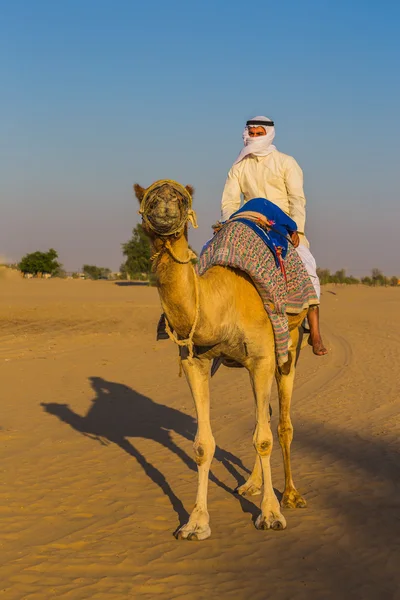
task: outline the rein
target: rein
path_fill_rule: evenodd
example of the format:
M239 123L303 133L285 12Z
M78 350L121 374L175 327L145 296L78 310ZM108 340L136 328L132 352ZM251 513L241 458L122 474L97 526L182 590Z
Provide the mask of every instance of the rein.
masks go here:
M150 257L150 261L153 262L157 260L165 249L169 253L172 258L179 264L188 264L193 258L197 258L196 254L192 250L188 249L188 260L182 260L177 257L172 248L170 241L168 239L165 240L161 249Z
M194 345L193 338L198 323L200 310L199 284L196 272L192 263L191 265L193 271L195 290L195 317L188 337L184 339L179 339L170 328L167 317L165 320L166 330L170 339L180 347L187 347L189 355L188 356L188 363L192 366L194 355ZM153 262L157 260L164 251L167 251L175 262L182 265L189 264L193 258L197 258L194 252L188 249L188 258L185 260L181 260L175 253L172 248L170 241L167 239L160 250L151 256L150 260ZM161 301L163 312L166 313L162 300ZM181 370L179 374L181 377Z

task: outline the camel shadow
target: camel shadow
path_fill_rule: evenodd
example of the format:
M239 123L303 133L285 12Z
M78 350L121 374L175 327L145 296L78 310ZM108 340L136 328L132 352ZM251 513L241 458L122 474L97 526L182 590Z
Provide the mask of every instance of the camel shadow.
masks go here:
M54 415L77 431L104 445L114 443L127 453L136 459L146 474L163 492L169 499L181 525L187 522L188 514L181 501L176 495L162 472L147 460L145 456L133 445L129 438L142 438L156 441L181 459L186 466L197 473L197 464L173 439L171 433L174 432L192 442L196 434L197 424L194 418L176 409L155 402L125 385L105 380L99 377L90 377L90 381L95 394L90 407L85 416L75 413L67 404L53 403L40 403L47 413ZM234 477L239 486L246 480L237 468L249 474L249 471L235 455L217 446L215 456ZM259 509L246 499L236 495L234 491L210 472L210 480L239 500L243 511L251 514L253 521L258 515Z

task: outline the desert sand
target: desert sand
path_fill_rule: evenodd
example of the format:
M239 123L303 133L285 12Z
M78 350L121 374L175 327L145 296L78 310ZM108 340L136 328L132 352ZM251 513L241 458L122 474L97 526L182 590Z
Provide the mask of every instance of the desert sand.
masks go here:
M284 510L288 525L286 531L257 531L253 523L261 497L245 500L232 493L253 465L252 431L254 424L253 400L246 371L221 368L212 381L212 425L218 447L209 494L212 537L203 543L177 541L172 535L194 504L197 476L191 447L195 430L194 409L186 381L178 377L177 348L169 341L155 342L155 328L160 311L157 289L102 281L34 280L6 277L0 278L0 425L1 476L0 599L59 600L183 599L226 598L261 600L400 597L399 413L400 409L400 289L332 286L322 289L322 328L330 355L317 358L305 347L299 362L292 413L294 427L293 464L295 482L309 503L305 510ZM272 460L274 488L282 492L284 469L276 436ZM277 424L277 404L275 391L272 400L274 430Z

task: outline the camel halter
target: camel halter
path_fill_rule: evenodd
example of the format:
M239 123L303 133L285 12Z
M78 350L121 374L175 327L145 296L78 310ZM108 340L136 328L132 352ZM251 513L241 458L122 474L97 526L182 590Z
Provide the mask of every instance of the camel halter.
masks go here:
M166 250L175 262L182 265L189 264L196 256L194 252L188 249L188 258L183 260L178 257L173 250L169 237L177 235L189 221L195 229L197 226L197 220L195 212L192 208L192 199L190 193L180 184L172 180L161 180L156 182L146 190L142 200L139 212L146 226L160 237L162 241L162 246L160 250L152 255L150 259L153 263L154 270L161 254ZM152 205L157 199L157 193L161 187L167 184L173 188L180 197L183 208L179 224L171 231L164 235L157 231L148 217L148 213ZM192 366L194 355L194 344L193 339L198 322L200 310L199 287L196 271L192 263L191 265L194 277L195 293L195 317L188 337L184 339L179 339L172 331L166 317L166 330L170 339L180 347L187 347L188 351L188 363ZM180 368L179 377L182 373L181 357L179 357L180 363ZM160 299L163 312L166 313L162 300Z
M141 202L139 212L146 227L161 237L168 237L172 235L176 235L184 226L189 221L195 229L198 227L196 214L192 207L192 198L189 192L184 186L173 180L159 180L152 184L145 192ZM165 185L171 187L175 192L179 198L182 207L180 220L174 229L164 233L156 229L148 216L153 204L157 201L158 191Z
M166 331L170 339L180 347L187 347L188 351L188 361L189 365L193 365L194 351L194 344L193 339L199 318L200 309L199 286L196 270L191 262L194 279L195 291L195 317L188 337L184 339L179 339L170 328L167 318L165 316L165 323ZM193 258L197 258L195 253L191 250L188 250L188 256L186 260L179 259L173 250L169 239L165 240L161 249L151 256L150 260L154 263L154 267L160 256L164 251L168 252L175 262L182 265L189 264ZM179 377L182 377L182 361L179 355ZM163 312L166 313L161 297L160 300Z

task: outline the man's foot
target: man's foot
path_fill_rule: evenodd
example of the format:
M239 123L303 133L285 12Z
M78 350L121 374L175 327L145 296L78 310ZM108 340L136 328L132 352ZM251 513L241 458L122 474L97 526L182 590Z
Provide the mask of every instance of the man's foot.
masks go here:
M323 343L322 338L320 333L319 322L319 306L311 306L308 311L307 315L309 326L310 331L310 335L308 343L312 346L314 354L318 356L322 356L327 354L328 352Z
M310 335L308 342L310 346L311 345L313 349L313 353L318 356L322 356L327 354L329 352L328 351L325 347L321 337L318 338L314 340L313 340Z

